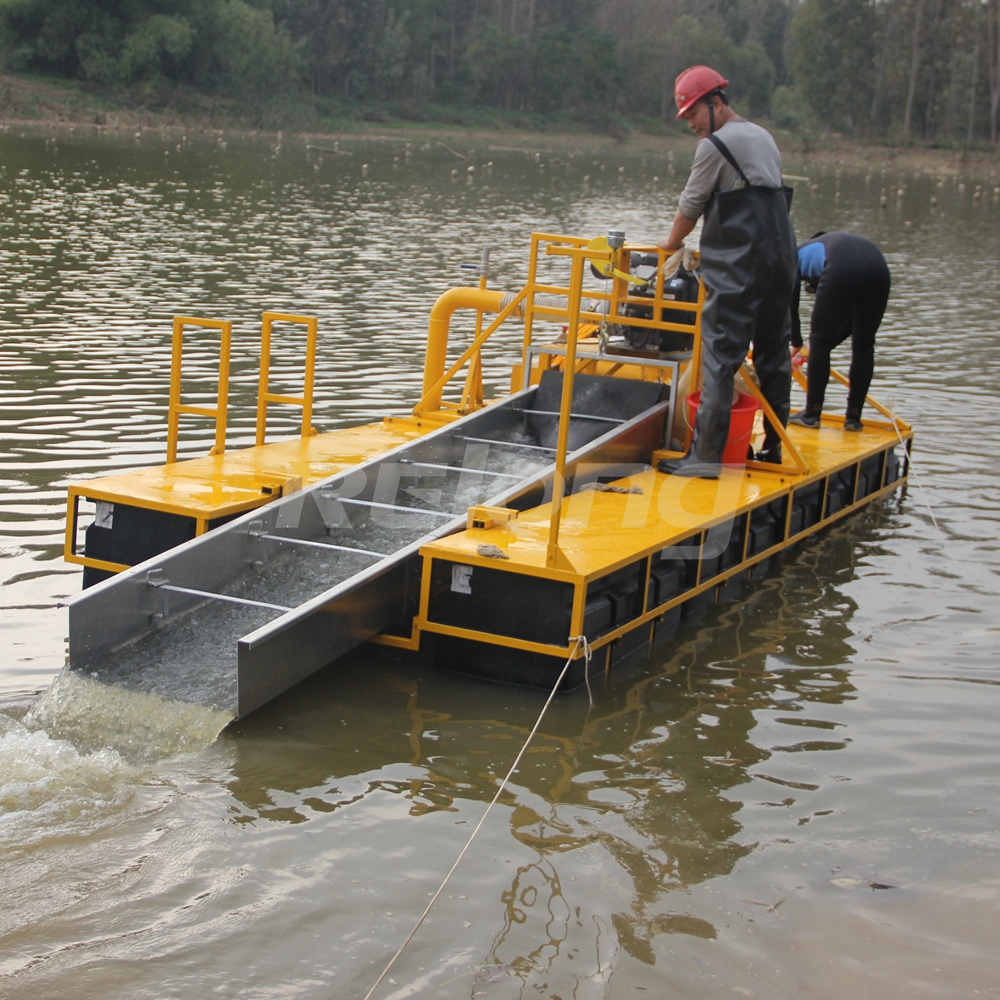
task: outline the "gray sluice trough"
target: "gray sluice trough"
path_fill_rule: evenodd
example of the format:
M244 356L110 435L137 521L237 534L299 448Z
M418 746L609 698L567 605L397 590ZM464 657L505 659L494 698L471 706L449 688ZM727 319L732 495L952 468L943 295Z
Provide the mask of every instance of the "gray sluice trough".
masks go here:
M230 711L241 718L382 630L408 635L419 595L420 545L465 528L468 507L481 503L527 510L551 498L556 418L554 400L561 388L561 373L553 372L543 382L305 489L247 514L98 584L69 600L69 666L100 681ZM577 375L567 465L567 492L602 477L626 475L644 464L662 440L668 408L662 384Z

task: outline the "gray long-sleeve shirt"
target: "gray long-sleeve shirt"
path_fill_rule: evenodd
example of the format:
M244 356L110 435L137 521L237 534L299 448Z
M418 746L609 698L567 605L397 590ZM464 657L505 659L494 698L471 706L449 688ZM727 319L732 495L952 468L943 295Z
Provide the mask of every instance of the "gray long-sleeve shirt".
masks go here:
M728 121L715 133L725 144L741 167L750 184L774 188L782 187L780 152L772 136L765 128L743 119ZM702 139L698 145L688 181L679 201L679 210L688 220L697 220L703 213L707 201L715 191L727 191L736 187L740 179L738 174L709 139Z

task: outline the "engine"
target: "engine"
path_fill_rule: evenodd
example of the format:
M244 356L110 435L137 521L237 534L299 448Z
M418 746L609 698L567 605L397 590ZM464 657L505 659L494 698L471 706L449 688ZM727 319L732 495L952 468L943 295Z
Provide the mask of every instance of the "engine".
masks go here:
M627 317L653 319L654 307L630 303L625 307L624 316L608 327L613 342L629 349L666 353L692 350L694 335L668 330L658 330L627 324ZM632 251L630 263L630 273L645 283L631 286L630 296L654 299L658 259L655 253L644 254ZM699 282L697 275L681 266L674 277L664 281L663 298L681 302L694 303L698 300ZM695 322L695 314L689 311L661 309L660 321L692 326Z

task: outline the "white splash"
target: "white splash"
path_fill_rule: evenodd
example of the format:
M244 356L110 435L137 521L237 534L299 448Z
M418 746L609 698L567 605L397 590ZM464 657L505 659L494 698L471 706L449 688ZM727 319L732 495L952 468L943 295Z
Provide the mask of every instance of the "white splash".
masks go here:
M231 713L199 705L167 699L151 693L133 691L105 684L68 669L57 676L50 687L29 710L23 721L27 729L43 729L52 738L69 740L82 753L112 749L131 762L158 760L180 753L194 752L209 746L233 717Z
M162 781L154 766L167 758L204 749L211 744L232 717L229 713L108 686L66 669L21 719L0 712L0 843L9 848L26 847L54 836L86 835L121 816L130 807L142 787Z

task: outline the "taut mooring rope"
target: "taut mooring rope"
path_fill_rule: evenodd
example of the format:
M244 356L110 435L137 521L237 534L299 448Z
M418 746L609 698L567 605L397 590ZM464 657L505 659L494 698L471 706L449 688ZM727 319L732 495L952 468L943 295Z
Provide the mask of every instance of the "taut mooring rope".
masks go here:
M930 517L932 524L940 539L942 552L951 560L955 562L955 557L950 551L947 537L938 522L919 473L912 459L911 448L908 448L902 436L893 407L893 397L890 395L889 410L893 427L896 433L907 460L908 466L908 473L912 471L922 499Z
M590 664L590 648L584 635L571 638L573 648L557 679L532 728L509 770L499 786L493 798L445 877L404 941L365 996L363 1000L370 1000L397 960L412 940L452 876L518 767L527 749L538 730L544 717L552 702L560 685L581 645L585 651L585 673Z

